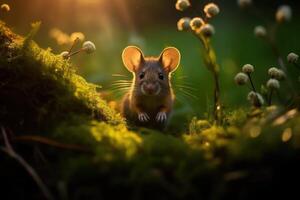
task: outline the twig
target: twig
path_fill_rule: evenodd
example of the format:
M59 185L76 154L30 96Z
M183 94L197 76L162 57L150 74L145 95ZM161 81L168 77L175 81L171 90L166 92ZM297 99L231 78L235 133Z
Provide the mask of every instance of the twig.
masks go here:
M71 54L73 49L79 40L78 36L73 42L72 46L71 47L68 52L69 52L68 56Z
M36 172L20 155L16 153L9 142L5 129L2 126L1 128L2 134L4 139L5 147L0 147L0 149L8 155L16 160L21 165L22 165L31 176L38 186L44 195L46 199L50 200L54 200L54 198L50 191L46 186L42 180Z
M17 141L24 141L35 142L44 144L55 147L65 149L73 150L87 153L91 153L92 152L91 149L88 148L80 145L72 144L67 144L61 143L51 139L39 136L33 135L28 135L26 136L21 136L13 137L12 140Z

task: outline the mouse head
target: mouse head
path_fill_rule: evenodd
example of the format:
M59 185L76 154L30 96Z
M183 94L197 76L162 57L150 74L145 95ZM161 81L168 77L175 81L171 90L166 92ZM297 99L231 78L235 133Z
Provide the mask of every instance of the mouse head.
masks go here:
M124 49L122 55L123 63L128 70L134 74L135 91L143 95L152 96L161 94L165 94L170 91L170 78L171 73L175 71L179 65L181 56L179 50L174 47L165 48L162 52L159 57L145 57L142 51L137 47L133 46L129 46Z

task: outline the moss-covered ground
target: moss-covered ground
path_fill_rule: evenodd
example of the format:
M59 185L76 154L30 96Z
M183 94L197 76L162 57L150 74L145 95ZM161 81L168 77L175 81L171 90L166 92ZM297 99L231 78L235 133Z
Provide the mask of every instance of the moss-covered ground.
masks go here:
M208 120L194 118L185 132L173 134L166 132L164 133L146 129L133 129L127 126L124 119L101 98L97 86L89 83L82 77L76 74L76 69L59 55L54 55L50 49L44 50L32 40L40 24L34 24L31 32L25 37L18 36L0 22L0 121L3 133L7 135L12 146L33 168L40 176L55 199L201 199L258 199L276 197L287 197L297 194L298 184L291 182L299 180L300 154L300 118L296 105L290 108L270 107L259 110L240 110L226 111L223 126L216 126ZM1 195L9 195L10 199L45 199L38 186L20 164L6 154L1 152L0 174L3 191ZM3 137L0 144L4 146Z

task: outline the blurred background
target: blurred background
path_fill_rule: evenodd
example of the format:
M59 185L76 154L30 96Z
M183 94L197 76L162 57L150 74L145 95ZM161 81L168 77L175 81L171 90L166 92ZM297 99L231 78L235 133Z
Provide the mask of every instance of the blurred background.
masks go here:
M180 68L175 72L173 81L177 99L175 111L171 124L182 123L186 125L193 116L204 117L212 110L213 96L213 84L211 75L202 62L201 53L201 45L196 38L189 33L177 31L177 22L182 16L194 17L203 15L202 7L209 2L215 2L220 6L221 12L211 23L216 27L216 33L212 40L217 53L218 61L221 67L221 79L222 97L225 108L232 109L242 106L250 106L246 98L249 88L235 86L233 79L236 73L240 71L242 65L248 63L254 64L256 70L253 76L254 82L258 90L268 79L267 70L272 66L278 66L276 59L272 53L271 48L264 42L253 35L254 26L261 25L267 26L274 21L275 12L278 6L284 4L290 5L294 11L292 21L281 26L278 33L278 44L284 59L291 50L300 54L300 44L299 40L300 30L300 2L295 0L259 0L253 1L265 20L252 14L251 11L240 9L237 4L236 0L217 0L213 1L191 0L192 7L184 12L178 12L175 8L176 0L62 0L53 0L49 1L41 0L14 0L6 1L0 0L1 4L8 3L12 11L8 13L0 13L0 19L4 20L15 32L25 35L30 31L30 23L37 21L42 21L41 29L35 39L43 48L51 48L55 55L69 49L72 43L68 36L75 32L83 33L85 40L91 40L96 44L97 50L95 54L90 55L80 54L71 58L71 62L77 67L79 74L83 76L89 81L101 85L107 101L119 101L122 97L122 91L116 89L111 85L117 80L131 80L131 75L122 65L121 56L122 50L128 45L137 45L141 47L146 55L159 55L163 48L170 46L176 46L182 53L182 62ZM290 78L294 83L296 88L299 84L298 77L299 72L295 67L288 65ZM175 85L187 85L183 91ZM284 88L281 93L287 92ZM113 76L119 74L125 76Z

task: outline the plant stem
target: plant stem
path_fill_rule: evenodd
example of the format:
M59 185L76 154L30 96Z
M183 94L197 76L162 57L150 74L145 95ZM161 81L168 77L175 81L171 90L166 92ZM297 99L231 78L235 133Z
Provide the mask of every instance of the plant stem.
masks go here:
M214 89L214 118L217 124L219 125L221 124L222 112L222 108L220 96L220 91L219 74L217 73L215 73L213 74L215 86Z
M270 94L268 101L268 105L271 106L272 102L273 89L271 89Z
M221 125L222 113L222 105L220 95L220 91L219 72L219 66L216 61L216 55L214 50L210 42L210 39L203 36L199 33L197 33L193 32L195 36L199 39L203 46L205 50L204 53L204 62L209 71L211 71L213 76L214 84L214 108L213 112L214 120L217 125Z
M69 54L68 57L74 56L75 55L79 53L85 49L82 48L74 52Z
M247 73L248 76L250 81L253 92L254 92L258 103L256 107L261 107L262 106L259 100L258 93L257 95L256 89L252 80L251 75L250 73Z
M73 49L79 40L78 36L73 42L72 46L71 47L68 52L69 52L69 55L68 56L71 54Z
M256 93L256 90L253 82L251 77L250 73L247 73L248 76L251 84L251 86L254 92Z
M270 34L266 39L266 40L269 44L270 45L273 52L273 53L277 59L278 64L281 69L286 74L287 78L288 87L295 93L295 90L291 81L288 77L289 76L288 73L287 69L285 65L284 60L276 43L276 35L278 27L278 26L277 22L273 27L270 28Z

